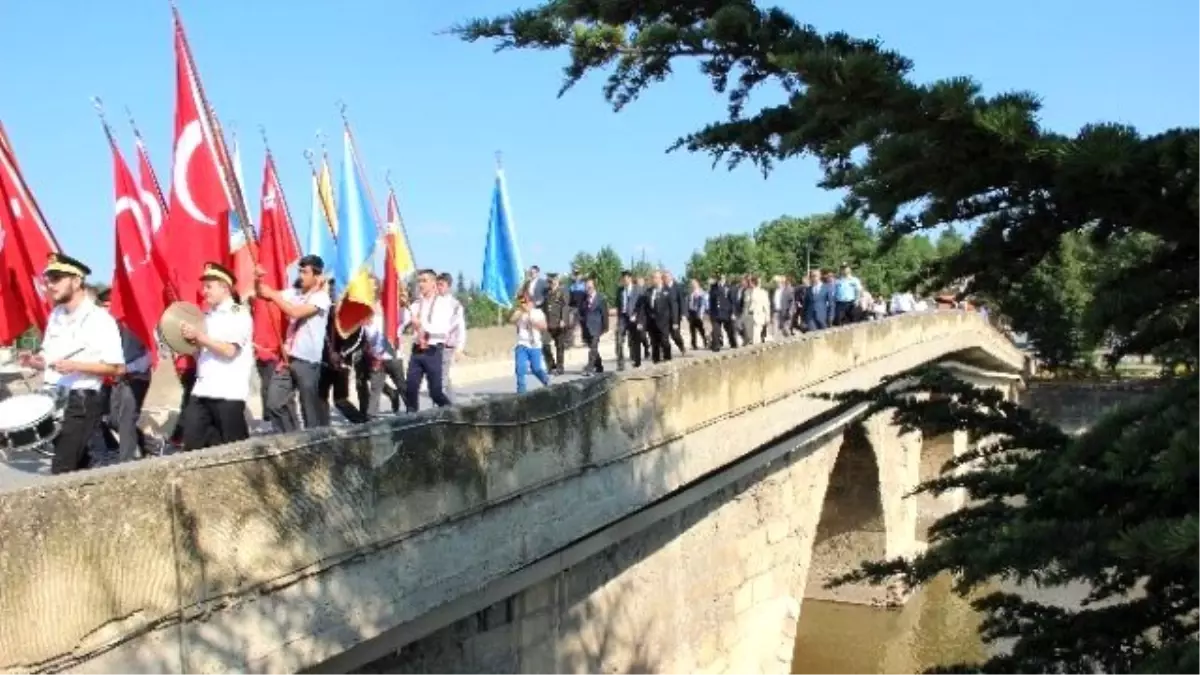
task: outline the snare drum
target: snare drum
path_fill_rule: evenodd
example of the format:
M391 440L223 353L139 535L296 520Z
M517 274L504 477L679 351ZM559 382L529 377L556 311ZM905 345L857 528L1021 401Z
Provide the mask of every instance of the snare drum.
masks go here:
M48 455L52 451L51 444L58 435L61 428L61 418L54 398L45 394L33 393L15 395L0 402L0 448L12 451L34 450Z

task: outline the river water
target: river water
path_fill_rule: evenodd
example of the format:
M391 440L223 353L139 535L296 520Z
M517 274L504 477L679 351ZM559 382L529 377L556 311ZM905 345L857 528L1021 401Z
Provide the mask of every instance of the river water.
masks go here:
M976 662L986 658L986 649L977 633L982 616L971 608L967 601L954 594L948 577L939 577L915 592L905 605L894 610L860 605L812 600L804 600L798 626L792 673L917 673L934 666Z

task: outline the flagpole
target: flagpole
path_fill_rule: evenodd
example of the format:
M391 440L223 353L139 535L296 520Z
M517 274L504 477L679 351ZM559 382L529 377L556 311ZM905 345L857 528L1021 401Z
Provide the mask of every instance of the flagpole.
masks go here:
M280 181L277 172L277 168L272 172L275 179L275 185L273 186L282 204L287 218L290 232L298 250L300 250L300 241L295 229L294 221ZM266 153L274 168L273 154L270 147L264 125L259 125L259 129Z
M377 227L377 241L376 248L385 235L386 231L376 202L374 198L372 188L358 150L358 145L346 113L347 107L343 101L338 101L345 131L351 142L356 171L359 177L360 183L364 185L368 199L371 204Z
M56 252L61 252L62 248L47 221L38 203L17 164L15 152L2 124L0 124L0 151L6 155L17 175L18 190L27 200L37 214L39 222L39 227L46 236Z
M195 60L183 27L182 19L175 1L171 0L170 4L177 34L183 47L187 62L187 73L189 80L194 86L200 100L199 113L205 117L209 127L213 132L212 142L223 174L222 178L227 191L234 199L233 208L238 211L239 222L248 243L253 241L253 234L249 227L249 221L242 195L224 147L224 140L214 110L209 103L202 83L195 69ZM258 267L258 261L252 246L249 251L253 264Z
M403 237L414 267L414 273L417 268L415 254L410 241L400 210L397 196L396 198L397 208L397 217L399 221L401 233ZM385 183L389 190L389 200L392 196L397 194L390 178L390 169L385 174Z
M336 245L338 235L332 229L333 220L329 211L329 205L326 204L320 193L320 176L313 160L314 154L311 149L306 149L304 153L305 157L309 164L313 175L318 193L318 201L326 218L326 226L330 228L330 233Z
M112 150L119 153L118 146L104 112L102 101L99 97L93 96L92 101L94 107L99 117ZM167 275L163 280L165 293L169 302L174 302L179 299L179 293L176 286L176 280ZM167 212L163 209L163 218ZM159 270L160 276L162 276L161 270ZM157 188L157 181L154 186Z
M151 171L149 177L155 189L157 198L165 218L168 207L164 193L159 183L156 175ZM144 149L145 147L143 139L130 109L126 106L125 111L137 144Z

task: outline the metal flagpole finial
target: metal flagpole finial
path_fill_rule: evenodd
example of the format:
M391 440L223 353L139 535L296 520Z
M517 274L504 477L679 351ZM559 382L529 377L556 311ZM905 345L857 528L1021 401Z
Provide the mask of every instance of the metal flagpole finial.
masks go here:
M502 151L497 150L495 153L495 160L497 169L503 169L502 162Z
M348 125L347 109L347 105L342 99L338 99L336 103L339 109L339 113L342 118L343 122Z
M91 99L93 106L102 119L104 118L104 113L102 100L97 96L92 96Z
M258 124L258 129L266 150L269 155L271 151L266 131L264 125Z
M389 190L394 190L394 188L391 179L391 170L385 167L385 184L388 186Z
M316 135L323 156L327 156L327 151L326 146L325 137L322 131L318 128Z

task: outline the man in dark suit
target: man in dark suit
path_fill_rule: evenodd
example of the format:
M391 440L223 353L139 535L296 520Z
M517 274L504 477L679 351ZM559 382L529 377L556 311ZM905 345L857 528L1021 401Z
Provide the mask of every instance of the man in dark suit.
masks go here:
M650 340L652 362L657 363L671 360L671 347L669 339L671 327L677 320L675 302L671 299L672 291L665 286L662 272L654 272L652 285L641 298L641 309L639 313L639 323L645 327Z
M686 352L683 337L681 331L681 321L686 316L689 303L689 291L685 283L681 280L676 280L670 272L663 271L664 283L674 306L675 323L671 324L670 337L682 357Z
M832 302L831 285L823 283L820 271L814 271L810 273L810 278L804 305L804 314L806 331L810 331L824 329L829 325L829 321L832 310Z
M634 283L633 276L629 270L623 270L621 274L620 286L615 291L617 314L617 332L615 338L615 347L618 370L624 370L626 345L628 346L634 367L640 367L642 359L642 337L638 326L637 309L640 290Z
M709 292L709 314L712 324L711 347L712 351L720 351L723 345L723 335L728 338L730 348L737 348L737 339L733 323L733 304L725 275L721 274L711 286Z
M583 371L585 375L603 372L603 366L598 347L601 336L607 331L609 327L607 307L603 297L596 292L594 279L588 278L586 282L586 295L580 300L579 311L579 317L582 336L589 349L588 364Z

